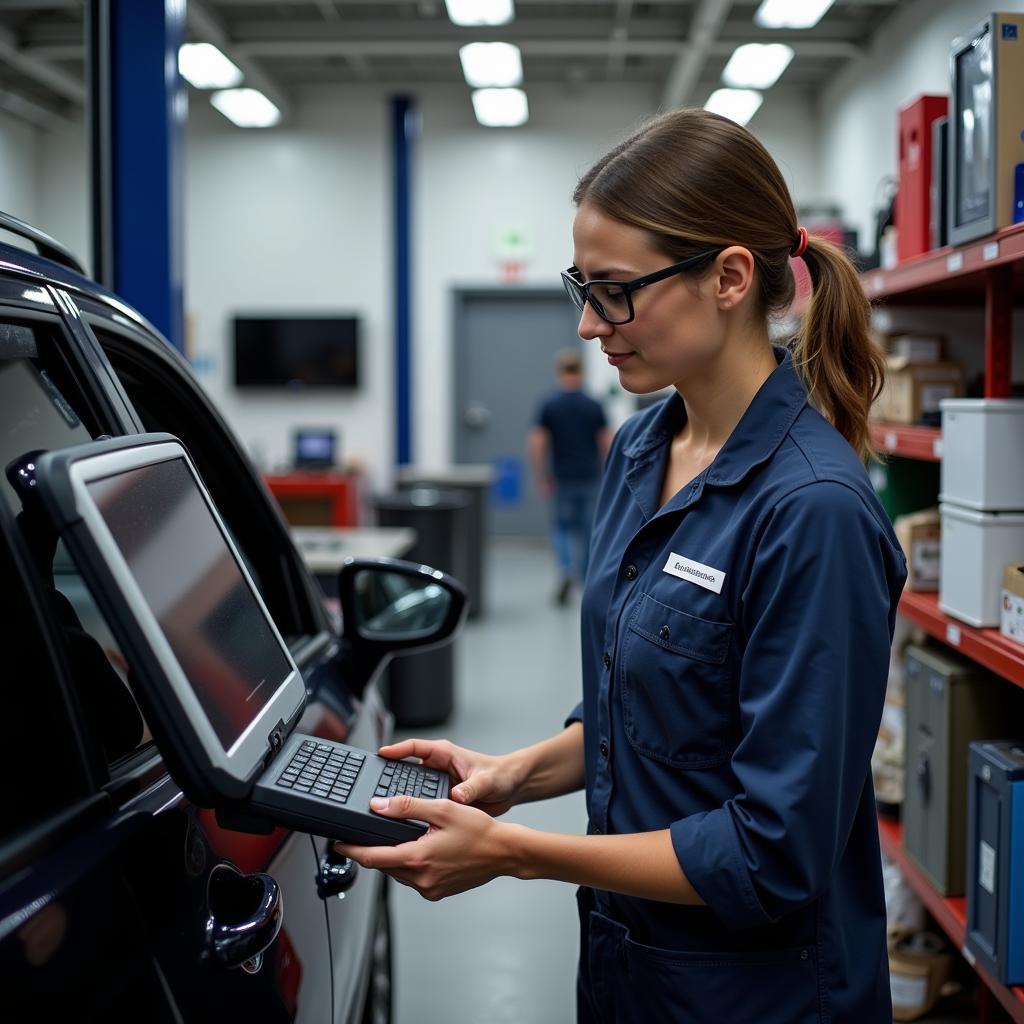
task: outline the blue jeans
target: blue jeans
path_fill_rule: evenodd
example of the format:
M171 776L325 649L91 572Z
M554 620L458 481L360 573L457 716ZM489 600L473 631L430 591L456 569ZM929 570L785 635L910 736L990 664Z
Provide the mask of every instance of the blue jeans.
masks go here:
M580 583L584 580L587 570L591 530L599 484L598 479L556 481L553 504L553 543L559 569L563 578L576 578Z

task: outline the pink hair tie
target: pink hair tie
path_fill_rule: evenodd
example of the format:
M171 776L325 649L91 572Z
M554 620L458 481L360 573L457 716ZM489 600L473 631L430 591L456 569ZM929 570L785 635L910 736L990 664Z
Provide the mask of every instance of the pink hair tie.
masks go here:
M792 258L799 258L803 255L807 248L808 242L808 234L805 228L801 226L798 230L798 240L791 252Z

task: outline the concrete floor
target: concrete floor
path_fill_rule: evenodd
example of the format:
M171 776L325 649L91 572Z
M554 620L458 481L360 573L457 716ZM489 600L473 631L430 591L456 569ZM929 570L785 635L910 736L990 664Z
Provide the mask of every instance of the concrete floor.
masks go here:
M555 882L500 879L487 886L438 903L425 902L413 890L396 884L392 889L395 939L396 1024L567 1024L575 1019L574 999L577 929L573 887ZM552 556L543 544L505 542L495 548L488 564L486 616L467 623L458 642L456 712L443 729L417 731L418 735L444 736L459 744L490 753L502 753L560 731L565 716L579 698L580 680L578 594L564 608L552 605L556 581ZM512 809L507 819L550 831L583 832L586 822L583 796L579 794Z
M424 902L412 889L397 884L392 887L395 934L396 1024L571 1024L575 1019L575 976L577 929L573 888L559 882L502 880L439 903ZM468 622L458 642L456 712L443 729L415 731L417 735L444 736L464 746L499 754L557 732L580 694L579 619L578 593L565 608L552 604L556 581L552 557L542 543L501 542L493 548L488 566L488 594L485 618ZM550 831L583 832L586 821L583 797L579 794L511 810L508 819ZM930 1024L961 1024L979 1018L970 1008L946 1004L921 1020Z

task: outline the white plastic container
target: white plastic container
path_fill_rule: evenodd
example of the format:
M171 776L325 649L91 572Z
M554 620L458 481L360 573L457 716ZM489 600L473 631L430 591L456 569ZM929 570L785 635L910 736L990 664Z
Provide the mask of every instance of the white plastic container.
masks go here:
M980 511L1024 511L1024 399L944 399L940 404L942 423L942 455L940 485L940 500Z
M941 529L941 552L939 606L946 613L977 627L999 627L1001 615L1001 593L1005 564L1024 561L1024 513L984 513L944 503L940 507Z

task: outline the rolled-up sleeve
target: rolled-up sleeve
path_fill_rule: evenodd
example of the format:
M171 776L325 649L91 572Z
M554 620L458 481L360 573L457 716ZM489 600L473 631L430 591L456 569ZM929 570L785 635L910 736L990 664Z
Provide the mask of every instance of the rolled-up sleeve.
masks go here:
M583 720L583 702L581 701L575 706L566 718L564 722L564 727L567 727L577 721L582 722Z
M812 901L826 889L844 851L866 784L884 697L896 603L906 575L905 561L885 527L855 491L840 483L818 480L787 495L765 517L756 535L755 555L741 596L739 697L740 737L730 762L737 784L736 795L714 810L682 818L670 826L674 848L689 882L726 926L737 929L765 925Z

